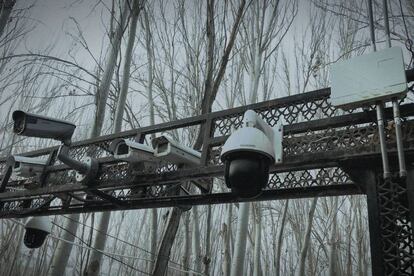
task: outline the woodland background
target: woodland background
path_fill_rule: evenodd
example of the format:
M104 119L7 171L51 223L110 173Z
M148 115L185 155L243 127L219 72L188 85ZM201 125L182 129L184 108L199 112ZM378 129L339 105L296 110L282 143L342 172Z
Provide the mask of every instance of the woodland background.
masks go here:
M261 1L247 0L203 1L167 0L17 1L0 1L0 156L37 149L56 143L45 139L29 139L12 135L11 112L18 109L71 121L77 125L74 141L153 124L171 121L204 113L323 88L329 86L329 64L371 51L366 0ZM64 215L49 218L53 221L52 237L38 250L27 250L22 243L24 220L0 220L0 275L164 275L347 275L370 275L369 236L365 197L361 196L340 197L192 207L189 212L181 212L178 208ZM410 0L389 0L392 45L403 48L407 67L412 66L409 38L414 38L414 2ZM374 0L374 15L378 48L386 48L382 1ZM180 142L199 149L202 143L196 129L172 133ZM60 237L73 243L60 242L56 237Z

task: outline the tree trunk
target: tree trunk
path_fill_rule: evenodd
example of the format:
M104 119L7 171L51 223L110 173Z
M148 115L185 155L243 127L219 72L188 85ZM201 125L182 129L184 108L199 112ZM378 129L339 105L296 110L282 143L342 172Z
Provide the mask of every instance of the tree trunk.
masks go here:
M232 221L232 206L234 206L230 203L231 204L227 204L227 214L226 223L223 224L224 249L223 264L223 275L226 276L230 276L231 270L231 235L232 229L231 225Z
M184 229L185 233L185 238L184 243L185 241L184 247L183 266L183 267L187 271L190 266L189 257L191 253L190 233L189 225L190 223L190 216L188 212L185 216ZM189 273L186 273L186 275L189 275Z
M238 219L239 219L236 236L236 240L234 250L231 271L231 276L235 276L244 275L244 260L245 256L247 239L248 221L249 217L250 203L240 203Z
M55 254L52 259L51 266L49 272L49 276L61 276L65 274L65 269L67 266L73 245L71 243L67 243L59 240ZM62 230L62 234L61 238L70 242L74 242L79 220L80 214L69 214L65 220L66 222L64 226L64 230Z
M132 57L132 52L134 47L136 30L137 28L138 17L141 9L139 0L135 0L133 4L133 9L131 18L130 29L125 56L123 73L120 93L118 98L117 103L114 122L115 127L114 128L114 133L120 132L122 128L122 121L125 108L126 100L127 95L129 86L130 72Z
M154 269L152 273L153 276L164 276L166 272L171 251L172 246L174 242L177 231L179 227L180 218L183 211L175 206L170 212L170 214L164 234L160 246L159 245L157 256L155 262Z
M254 255L253 270L253 276L260 276L261 274L261 260L260 256L261 246L261 227L262 229L261 221L261 217L260 202L256 202L258 203L254 203L255 207L254 209L255 213L254 226L254 230L255 234L254 239L254 250L253 257Z
M301 250L299 264L298 276L305 276L306 259L310 243L312 226L314 214L315 211L318 198L316 197L315 197L312 202L308 215L308 220L304 239Z
M246 1L243 0L240 5L237 12L236 18L231 31L229 42L226 46L221 61L218 72L211 88L205 89L202 102L202 115L211 111L211 107L216 97L219 86L224 75L230 54L234 44L240 22L243 14ZM168 261L165 257L169 257L171 251L171 247L177 231L179 222L179 219L182 212L176 208L173 208L173 220L169 220L165 234L158 252L157 260L154 268L153 275L164 275ZM210 0L207 5L207 28L210 28L207 32L210 47L209 47L208 52L214 49L214 29L210 29L212 23L214 27L214 12L213 8L214 4L214 0ZM196 150L200 149L203 143L204 131L204 124L199 131L194 147ZM159 254L165 255L163 257Z
M95 119L95 123L92 134L95 137L100 135L103 125L105 114L106 104L115 67L129 10L128 2L126 1L123 7L123 11L120 17L120 22L117 28L114 39L111 44L110 52L101 84L97 92L97 113ZM125 108L125 104L126 96L129 84L129 76L133 45L134 45L137 20L139 12L139 1L135 0L133 8L132 19L130 32L125 59L124 68L124 73L121 86L120 97L118 101L115 118L116 118L114 129L115 132L119 132L122 127L122 122L123 112ZM94 248L100 251L93 251L91 255L85 275L92 276L98 275L101 263L102 255L101 251L104 250L107 238L106 234L108 229L108 225L110 220L111 212L103 212L100 221L94 242Z
M148 69L148 83L147 88L148 100L150 112L150 125L154 125L155 123L154 102L153 97L153 93L152 89L153 85L154 77L153 78L154 72L154 65L153 67L154 59L154 50L153 46L152 35L149 22L148 14L146 10L144 10L144 18L146 38L145 40L146 44L147 51ZM150 137L155 138L155 134L153 132Z
M155 209L151 209L151 221L150 240L151 245L150 247L150 251L153 257L156 253L157 247L157 232L158 220L158 216L157 209L153 208ZM154 268L155 261L155 257L154 258L154 262L151 262L150 269L151 272Z
M101 251L105 249L106 240L107 238L106 234L107 232L110 219L110 212L103 212L97 229L93 247L98 250L102 250ZM94 250L93 249L88 265L86 272L85 270L85 275L91 276L95 276L99 275L99 271L101 263L102 255L102 253L98 251Z
M4 29L6 26L9 20L10 15L12 11L13 7L15 3L15 0L3 0L1 4L0 2L0 37L2 36Z
M214 21L214 0L209 0L207 3L207 20L206 29L208 42L207 57L207 76L204 82L205 83L201 107L202 115L212 111L212 105L215 99L221 82L224 76L229 59L231 51L234 45L242 17L245 10L246 1L242 0L238 8L235 20L230 33L229 40L225 48L220 62L218 71L215 78L212 80L212 68L209 67L213 65L214 57L215 38ZM196 139L194 146L195 149L201 148L203 141L203 136L205 131L205 127L203 123Z
M148 97L149 111L150 125L154 125L155 123L154 104L152 91L153 83L153 56L152 36L150 28L149 20L147 11L145 10L143 11L144 15L143 20L144 20L145 32L146 36L145 40L147 53L148 67L148 76L147 93ZM156 209L151 209L151 237L150 235L151 242L151 253L155 256L157 248L157 240L158 218ZM150 271L154 271L155 260L151 264ZM155 138L155 134L153 132L151 135L151 139Z
M206 85L207 88L203 91L202 109L202 115L211 111L211 107L215 99L220 84L224 76L231 51L235 41L241 19L243 15L246 1L242 0L237 11L236 17L233 25L228 43L225 48L220 63L218 72L212 86ZM165 259L170 255L171 249L179 224L179 219L182 212L173 207L174 219L169 221L160 247L158 251L157 262L156 260L153 275L164 275L168 260ZM210 0L207 4L207 35L209 42L208 41L209 46L207 50L208 54L208 59L211 60L212 52L214 49L215 40L214 35L215 30L211 28L214 24L214 0ZM202 147L205 130L203 124L199 131L193 148L198 150ZM213 70L208 68L207 71ZM170 233L167 231L173 231Z
M281 254L283 242L283 237L284 229L286 221L287 213L289 202L289 200L286 200L285 203L283 214L282 218L281 225L278 235L277 241L278 241L276 254L275 267L275 272L276 270L275 276L280 276L280 264Z
M355 237L357 242L357 258L358 276L362 276L367 275L366 270L365 264L364 260L365 260L364 239L364 229L362 220L361 207L359 199L358 199L357 203L358 203L355 209L354 210L357 222Z
M119 23L116 30L114 38L110 46L109 56L105 67L105 71L103 75L102 80L98 89L96 96L96 103L97 107L95 119L94 126L92 130L92 137L96 137L100 135L104 123L107 100L116 63L121 43L126 21L128 14L129 8L128 1L125 1L123 5L122 14L121 12Z
M332 207L333 213L333 219L329 244L329 275L336 275L339 271L338 272L337 261L337 217L338 201L338 197L335 197L334 200L333 209Z
M211 214L212 210L211 205L207 205L207 220L206 225L207 223L206 229L205 248L205 254L203 259L204 269L204 274L208 276L209 275L210 275L211 252L211 219L212 221Z
M191 211L192 213L193 219L193 223L192 244L192 248L194 269L195 271L200 272L201 270L201 252L200 241L201 239L199 227L199 221L198 217L199 217L198 211L198 207L197 206L193 206Z
M12 274L15 270L14 267L18 258L19 258L19 255L21 252L22 241L24 236L24 231L26 230L21 230L21 228L18 228L13 231L18 237L17 243L17 247L13 255L12 262L13 263L9 264L10 266L9 270L8 275L14 275ZM31 249L30 253L34 252ZM25 275L27 274L22 274ZM27 265L26 266L27 268Z

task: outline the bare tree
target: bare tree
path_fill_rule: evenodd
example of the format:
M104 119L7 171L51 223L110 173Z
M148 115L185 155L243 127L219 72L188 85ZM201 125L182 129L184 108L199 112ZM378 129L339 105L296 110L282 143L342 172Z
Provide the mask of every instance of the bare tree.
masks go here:
M214 79L212 79L214 67L213 68L215 43L214 28L214 6L215 4L213 0L207 2L207 31L206 31L208 43L207 50L207 71L204 83L203 97L201 104L201 113L203 114L211 111L212 105L216 96L222 79L223 79L231 51L235 41L241 19L244 12L246 1L242 1L238 7L230 34L230 38L226 45L218 67L218 70ZM164 275L167 263L165 258L169 256L173 242L174 241L168 239L174 239L176 234L182 212L177 208L173 208L167 224L166 230L162 239L158 252L157 260L153 271L153 275ZM202 127L197 136L194 146L195 149L200 149L202 145L202 140L204 133L204 127ZM159 255L163 253L163 257Z
M135 0L132 7L132 11L130 11L129 2L125 1L123 4L123 10L120 16L120 21L115 32L115 36L111 43L109 56L104 73L101 84L97 92L97 111L95 119L95 124L92 133L92 137L97 136L101 133L105 115L105 108L108 95L120 47L123 34L126 26L128 16L129 12L131 19L130 32L124 62L124 69L120 94L118 99L116 113L115 117L114 132L119 132L122 127L122 119L124 111L127 92L129 85L130 66L132 57L132 52L134 45L137 22L139 13L141 9L140 0ZM110 212L103 212L100 219L99 224L94 243L94 248L98 250L92 252L87 270L84 274L91 275L98 275L101 263L102 255L100 251L104 250L107 238L106 234L107 232L111 214Z
M305 270L306 263L306 259L308 252L310 244L311 235L313 220L318 199L318 197L315 197L312 201L312 203L310 207L307 219L307 224L304 238L300 252L300 256L298 273L297 275L301 276L306 275Z
M15 0L2 0L0 4L0 37L2 36L4 29L9 20L10 15L15 4Z

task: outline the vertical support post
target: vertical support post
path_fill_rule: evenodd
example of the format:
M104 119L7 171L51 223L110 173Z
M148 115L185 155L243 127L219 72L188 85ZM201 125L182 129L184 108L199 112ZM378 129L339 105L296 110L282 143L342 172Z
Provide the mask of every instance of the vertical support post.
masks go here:
M409 170L407 186L405 180L393 174L390 178L384 179L378 170L369 168L361 169L359 164L343 164L342 168L350 177L354 182L363 188L367 197L369 230L372 268L372 275L377 275L381 276L390 275L411 275L414 270L414 241L412 227L414 220L414 203L412 199L414 195L414 167Z
M370 245L371 259L372 275L384 276L385 272L382 240L381 233L380 216L378 200L377 180L374 171L365 171L361 180L362 183L365 184L366 190L368 213L369 231Z
M349 176L353 182L354 182L364 190L367 198L369 233L370 245L371 261L372 275L385 276L385 262L383 248L383 241L380 215L380 206L378 190L378 180L376 171L369 169L361 169L357 164L344 164L341 167Z
M381 153L382 157L383 171L384 180L390 177L391 176L388 159L386 144L384 129L384 121L383 108L383 104L379 102L376 106L376 110L378 127L379 136Z
M407 193L407 199L409 211L409 219L411 224L411 228L412 240L414 241L414 192L414 167L410 166L409 167L407 173L406 183Z
M407 174L405 160L403 144L403 140L401 126L401 121L399 108L399 104L397 98L392 101L393 108L393 112L395 127L397 148L399 165L399 176L403 178L406 177Z

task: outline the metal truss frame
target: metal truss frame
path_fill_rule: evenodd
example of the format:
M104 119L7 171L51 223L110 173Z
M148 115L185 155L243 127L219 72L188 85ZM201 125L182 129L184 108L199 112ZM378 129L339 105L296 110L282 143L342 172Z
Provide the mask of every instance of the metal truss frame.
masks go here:
M166 207L178 206L184 208L194 205L240 202L225 186L223 179L224 166L219 159L221 147L232 131L240 127L244 112L249 109L256 110L269 125L273 126L280 121L284 125L283 164L271 167L269 182L262 195L254 200L266 200L362 194L367 195L373 275L411 275L414 270L414 241L412 227L414 220L414 202L408 198L414 198L414 169L408 166L408 177L403 179L396 175L385 181L381 176L381 160L374 107L344 111L334 108L329 102L330 88L305 93L156 125L104 136L74 143L70 149L70 155L79 161L90 155L99 160L100 168L96 182L90 186L75 182L74 172L56 159L57 146L21 154L32 157L42 157L48 160L49 164L40 178L20 179L12 175L12 166L6 158L0 159L1 178L0 189L0 218L5 218L102 211ZM129 138L144 142L152 133L169 132L176 136L192 137L201 127L204 131L201 166L186 168L161 161L155 166L134 166L113 158L109 145L116 138ZM408 165L414 161L414 103L403 103L401 107L402 127L405 156ZM387 148L391 164L397 164L395 135L393 125L389 124L386 128ZM385 108L385 118L392 119L392 108ZM397 171L396 166L391 166L392 171Z

